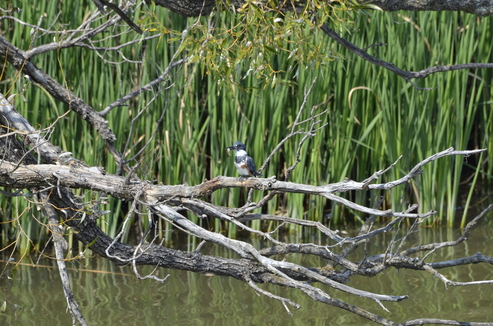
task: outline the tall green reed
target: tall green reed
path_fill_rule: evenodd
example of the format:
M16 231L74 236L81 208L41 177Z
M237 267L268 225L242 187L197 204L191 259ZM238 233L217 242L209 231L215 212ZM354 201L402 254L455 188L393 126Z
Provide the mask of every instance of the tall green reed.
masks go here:
M290 181L317 185L349 179L363 180L374 172L390 165L402 154L401 162L378 181L384 182L402 177L413 165L432 154L452 146L461 149L469 148L473 128L479 128L474 146L492 148L491 95L486 83L491 78L490 71L460 71L438 74L413 82L422 87L437 87L432 90L420 90L380 67L373 66L348 52L319 32L306 28L304 36L316 38L322 53L342 53L346 58L328 63L323 67L290 60L288 52L275 53L272 58L279 72L275 74L277 82L267 86L257 74L247 74L251 61L240 62L235 68L240 78L238 84L226 84L198 64L175 69L170 83L161 86L169 88L156 97L154 92L144 93L125 107L116 108L106 117L117 137L117 145L130 158L150 139L150 145L131 165L139 164L138 175L167 184L196 184L219 175L237 176L234 166L225 149L238 139L245 142L249 153L259 166L278 142L288 134L309 85L317 78L314 89L308 96L302 119L308 118L311 107L324 103L316 110L330 109L322 120L330 124L302 147L301 161L293 172ZM389 44L369 48L368 52L405 69L418 70L437 64L465 63L478 59L491 62L491 47L488 42L489 20L463 14L424 12L420 13L373 13L359 18L352 33L343 35L360 47L385 42ZM98 111L115 99L155 78L168 64L177 46L165 35L161 38L122 51L127 57L145 62L136 70L136 64L108 65L92 52L81 48L52 52L35 59L37 65L59 81L65 83ZM441 213L433 222L453 224L456 214L457 198L464 158L444 158L425 167L425 173L408 184L386 194L385 208L404 209L411 203L418 203L422 212L433 208ZM103 140L73 113L69 113L57 126L51 137L53 142L90 164L104 166L110 174L116 172L115 163L109 155L97 155L105 150ZM326 222L329 213L333 222L342 224L364 219L364 215L316 197L303 195L281 195L261 211ZM37 87L31 86L25 95L29 102L16 101L17 108L32 122L43 128L68 109L65 105L56 103ZM287 166L293 165L300 136L288 141L266 166L263 175L282 177ZM105 207L113 212L98 222L112 237L118 232L128 208L114 199ZM216 205L235 206L244 204L248 192L242 189L226 189L212 194L210 200ZM9 38L20 48L29 48L29 29L6 22ZM181 30L188 24L185 19L160 8L154 8L163 25L172 30ZM51 1L30 10L24 10L20 18L32 22L45 12L51 17L59 10ZM80 22L85 11L73 3L65 3L60 22ZM371 205L378 193L360 193L340 194L362 204ZM234 235L237 230L214 220L191 218L200 223L209 223L219 231ZM27 239L39 236L31 228L34 223L28 215L23 215ZM162 236L167 238L172 227L159 221ZM16 199L16 212L12 211L12 219L28 204ZM13 203L3 200L1 209L7 212ZM134 217L144 228L148 226L147 219ZM227 23L232 15L221 14L221 22ZM120 43L128 41L134 35L122 35ZM492 175L490 163L482 175ZM254 191L253 200L259 200L263 194ZM3 224L4 233L15 226ZM151 138L163 113L155 137ZM136 115L147 106L145 114ZM125 148L129 136L131 146ZM289 49L297 46L294 40ZM46 35L38 43L48 40ZM10 77L16 73L9 69Z

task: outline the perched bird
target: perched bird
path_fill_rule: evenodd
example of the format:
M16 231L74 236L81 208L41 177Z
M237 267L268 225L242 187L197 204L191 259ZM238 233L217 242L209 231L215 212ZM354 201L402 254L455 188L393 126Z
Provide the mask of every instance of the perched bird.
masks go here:
M235 165L241 177L250 177L254 176L256 177L263 176L257 172L256 166L254 160L246 153L246 146L242 142L238 141L232 146L226 148L228 149L236 151L235 159Z

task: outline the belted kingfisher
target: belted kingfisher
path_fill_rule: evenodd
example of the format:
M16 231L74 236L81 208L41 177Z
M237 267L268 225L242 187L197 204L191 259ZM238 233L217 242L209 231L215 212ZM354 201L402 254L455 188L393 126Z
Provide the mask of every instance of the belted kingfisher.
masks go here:
M263 176L257 172L256 166L254 160L246 153L246 146L242 142L238 141L232 146L226 148L236 151L235 159L235 165L241 177L250 177L254 176L256 177Z

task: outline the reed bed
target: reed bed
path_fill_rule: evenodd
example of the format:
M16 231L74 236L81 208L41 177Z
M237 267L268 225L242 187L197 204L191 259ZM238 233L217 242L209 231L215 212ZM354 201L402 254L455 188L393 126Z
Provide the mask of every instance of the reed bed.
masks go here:
M432 75L425 80L414 81L419 87L433 87L433 90L420 90L382 68L371 65L345 50L315 29L306 28L305 37L312 37L322 53L342 55L338 60L327 62L323 67L290 59L288 51L271 54L276 82L269 83L255 74L246 74L252 62L245 60L235 67L239 83L227 83L198 62L176 70L170 83L162 85L169 88L156 97L154 92L144 93L126 107L115 109L106 118L118 138L117 146L130 158L156 133L149 146L132 164L139 162L139 176L167 184L196 184L219 175L237 176L234 166L225 149L238 139L244 142L259 167L278 142L287 135L302 103L307 88L316 80L314 88L307 98L307 108L302 115L306 120L312 107L318 105L317 111L330 110L322 119L329 125L306 142L301 153L301 161L290 178L294 182L320 185L345 179L361 180L393 163L402 155L399 164L382 177L381 183L402 177L412 166L426 157L449 147L460 149L489 148L487 155L467 159L468 169L464 169L464 158L446 158L425 167L425 173L405 186L386 193L385 208L404 209L411 203L418 203L421 211L436 210L440 213L430 222L451 224L465 216L471 204L473 187L478 180L491 178L493 174L491 162L492 144L491 88L492 72L487 70L459 71ZM420 70L430 66L472 62L492 62L490 19L450 12L392 13L371 12L357 17L352 31L343 35L361 48L383 42L388 45L369 47L369 53L409 70ZM145 62L140 67L130 64L108 65L92 52L82 48L47 53L35 59L36 64L59 81L65 83L98 111L117 98L153 79L166 67L178 47L171 34L164 34L162 38L124 50L124 55ZM70 112L56 127L50 137L52 142L92 165L104 166L110 174L117 169L109 155L99 155L106 150L100 137ZM2 197L2 246L19 236L19 249L38 246L48 235L46 229L37 225L44 223L32 201ZM293 217L343 225L365 219L363 215L318 198L302 195L276 197L264 210ZM26 118L39 127L45 127L69 109L32 84L24 93L27 103L17 99L15 105ZM297 145L302 137L296 137L287 142L262 173L282 179L286 168L295 162ZM100 220L101 227L113 237L118 231L129 207L110 198L106 208L113 213ZM236 206L245 203L247 192L241 189L226 189L213 194L210 199L215 205ZM6 37L22 50L30 47L29 29L3 21ZM181 31L192 22L160 8L153 8L161 24L169 30ZM59 9L56 2L47 1L21 13L21 20L36 22L44 11L52 18ZM81 22L86 11L76 2L65 2L60 22ZM10 82L0 84L2 92L19 93L24 84L8 69ZM360 204L372 205L373 199L382 193L343 193ZM458 203L459 184L472 175L471 191L465 203ZM219 19L227 26L234 25L229 14L221 14ZM201 221L197 223L212 223L217 230L223 230L220 221ZM160 225L163 238L168 236L169 225ZM146 228L146 222L135 215L134 220ZM123 35L118 42L123 43L134 35ZM292 50L296 45L296 38L285 46ZM229 228L222 231L234 236L237 230ZM86 200L94 199L97 194L87 193ZM263 194L253 193L253 200L258 200ZM232 39L221 45L227 48ZM457 206L466 207L458 213ZM137 115L146 107L145 114Z

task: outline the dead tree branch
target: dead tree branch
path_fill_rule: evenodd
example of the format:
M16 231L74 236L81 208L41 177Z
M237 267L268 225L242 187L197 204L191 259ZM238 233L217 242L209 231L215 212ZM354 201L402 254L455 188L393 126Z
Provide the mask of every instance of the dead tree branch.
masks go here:
M400 10L421 11L461 11L483 16L488 16L493 14L493 6L490 1L482 0L471 1L449 0L445 1L433 0L420 1L404 0L394 0L388 1L382 0L370 1L363 0L358 2L363 6L369 3L379 8L384 11L396 11ZM202 15L206 15L217 8L218 1L214 0L206 0L202 1L190 0L144 0L148 3L154 3L159 6L167 8L184 16L191 17L196 17ZM306 0L301 0L294 2L278 2L276 9L283 12L290 11L302 12L310 2ZM238 9L242 7L246 1L242 0L234 0L230 2L234 8ZM337 1L332 1L327 5L337 5Z
M123 56L121 49L156 37L144 35L113 48L98 46L108 38L121 36L101 34L116 26L121 17L137 32L143 32L124 12L105 1L94 1L101 13L105 12L103 5L108 5L119 14L105 21L97 11L75 29L58 31L23 22L12 16L0 17L33 29L33 41L44 35L57 36L57 41L23 50L16 47L0 34L0 57L58 100L65 103L94 129L104 141L120 168L125 168L130 174L123 178L120 173L104 175L98 168L84 165L71 156L65 163L66 154L44 135L53 127L38 131L17 111L10 101L0 94L0 143L2 147L0 162L0 186L7 190L16 190L10 195L15 196L26 189L26 196L39 196L50 222L49 226L55 240L56 255L67 301L75 320L85 324L69 287L63 259L64 241L60 228L72 228L76 238L97 254L120 265L131 264L137 278L149 278L161 282L166 280L151 273L141 277L137 267L143 265L228 276L245 282L258 293L280 301L289 313L288 305L299 308L296 302L260 288L258 284L267 283L290 288L305 294L313 300L344 309L381 325L393 325L397 323L335 298L343 292L378 304L384 311L388 311L383 302L398 302L408 299L408 294L371 293L346 284L355 275L374 276L390 268L409 269L429 273L448 286L479 285L492 284L493 280L462 282L449 279L437 271L442 268L477 263L493 264L493 258L479 253L442 262L428 262L429 257L443 248L463 245L480 219L493 209L491 205L471 221L456 240L415 246L409 239L427 217L434 215L435 211L419 212L416 204L401 211L380 209L384 197L379 197L372 208L344 198L341 194L350 191L387 191L403 185L423 174L422 167L446 156L467 156L482 153L485 149L461 150L450 148L424 159L399 179L378 184L379 178L399 164L399 160L361 181L348 180L324 185L312 185L289 182L289 174L298 164L301 145L325 126L322 117L327 111L316 113L317 106L312 107L309 118L302 120L301 110L306 110L307 100L311 87L307 88L303 103L288 136L277 145L267 159L266 163L294 136L301 135L294 164L287 168L284 182L275 177L246 179L217 176L198 185L159 185L132 174L136 171L125 164L136 159L149 147L150 140L128 160L114 145L116 137L104 117L115 108L126 104L144 92L150 91L157 95L171 85L170 72L189 61L189 57L178 58L176 53L168 67L157 73L154 79L115 100L99 112L69 89L37 67L32 61L35 56L69 47L83 47L94 51L107 63L141 63ZM261 209L278 194L307 194L324 198L368 215L357 236L345 236L320 222L308 221L278 214L252 213L256 209ZM150 225L156 219L200 240L223 247L240 257L236 259L200 254L200 245L192 253L164 247L157 237L145 230L135 246L123 242L126 226L133 216L147 216ZM97 220L104 218L97 208L89 208L72 190L103 193L118 200L132 203L117 237L112 238L97 226ZM433 67L417 72L408 72L368 54L336 33L325 24L320 27L327 35L364 59L388 69L408 81L438 72L475 68L493 68L492 63ZM244 207L222 207L209 202L209 196L220 189L241 188L266 194L259 202L248 202ZM234 226L264 241L257 245L231 238L192 221L191 215L201 218L217 219L226 225ZM202 16L217 7L216 1L154 1L159 5L166 6L186 16ZM318 230L325 236L324 243L289 243L280 236L282 229L290 224ZM373 3L392 11L407 3L415 3L415 8L438 8L435 1L413 2L378 1ZM292 254L311 255L322 258L326 267L291 262L283 258ZM385 251L369 256L366 245L384 233L391 235ZM427 323L457 325L465 322L437 319L415 319L401 325L411 325ZM488 16L491 5L483 1L468 3L469 11ZM253 219L278 223L273 231L253 227L247 223ZM300 10L307 2L286 2L280 10ZM364 259L355 259L351 254L359 247L364 247ZM120 59L114 60L104 56L106 51L116 51ZM132 127L149 106L137 111ZM443 10L459 10L463 7L443 6ZM244 1L232 1L233 7L240 8ZM132 146L130 134L123 153ZM380 217L383 224L377 227L375 221ZM467 323L471 325L492 325L487 323ZM182 41L189 31L184 30ZM411 226L404 222L411 219Z
M330 37L350 51L367 61L375 65L380 66L394 73L405 80L411 83L415 88L425 90L430 90L434 88L421 88L416 86L410 79L416 79L425 78L432 74L451 71L467 69L473 69L486 68L490 69L493 68L493 63L469 63L443 66L445 65L430 67L417 72L403 70L397 67L392 63L383 60L370 55L363 50L339 35L326 24L322 24L320 29Z
M389 244L387 252L367 257L361 261L350 260L350 253L358 246L365 243L384 232L395 232L394 226L406 218L416 219L416 227L420 220L436 212L413 213L417 207L413 206L402 212L379 209L380 201L371 208L359 205L334 194L347 191L389 190L419 176L423 166L443 157L461 155L466 156L479 153L484 150L457 151L451 148L427 158L419 163L400 179L381 184L373 183L398 162L360 182L350 180L332 184L317 186L278 181L274 178L260 179L242 179L219 176L196 186L182 185L171 186L157 185L113 175L103 175L91 167L32 163L22 164L4 159L0 164L0 186L11 189L27 189L34 193L41 189L49 189L45 207L55 209L64 226L72 228L80 241L87 245L95 252L117 264L132 264L137 277L153 278L159 281L165 281L151 274L140 277L137 266L148 265L228 276L247 282L256 291L281 302L289 312L288 305L298 308L297 303L259 288L254 283L270 283L292 288L304 293L314 300L338 307L383 325L395 325L392 321L332 297L325 288L314 287L312 283L319 283L325 287L374 301L387 311L382 302L389 301L398 302L406 299L408 295L393 295L367 292L344 284L354 275L373 276L391 267L426 271L430 273L448 285L466 285L489 284L493 281L457 282L444 277L435 269L469 263L483 262L491 263L493 258L479 254L441 263L425 263L425 258L419 259L411 255L423 251L433 252L452 245L459 245L469 237L471 231L480 219L493 209L492 205L470 222L456 241L405 248L407 236L412 233L412 228L399 241L398 250L393 250L395 236ZM148 214L152 214L183 231L200 239L225 247L239 255L239 260L203 255L197 252L184 252L164 247L146 234L138 245L128 245L120 241L125 226L116 238L111 238L97 227L95 222L101 215L85 209L73 195L70 189L83 189L101 192L123 200L132 200L134 208L128 213L136 212L136 205L144 206ZM278 215L244 214L248 207L237 209L215 206L203 200L216 190L234 187L248 188L258 191L284 193L305 193L324 197L373 215L358 235L351 237L342 237L335 231L320 223L304 221ZM277 231L267 233L247 226L244 222L252 219L278 221L283 225L291 223L316 228L326 234L332 243L327 245L288 243L278 240ZM229 238L219 233L205 229L179 213L177 209L184 209L200 217L207 216L233 224L254 235L267 240L267 245L259 248L245 242ZM54 147L3 99L0 112L3 119L29 144L37 144L38 155L46 162ZM302 254L319 256L326 260L331 268L313 266L309 267L278 259L277 255ZM378 216L396 218L375 229L371 221ZM452 324L442 319L437 323Z
M49 227L52 233L53 240L59 273L62 281L63 290L67 301L68 307L74 320L73 325L77 321L80 325L84 326L88 325L80 310L76 300L75 299L70 285L69 278L65 262L65 253L68 248L67 240L63 237L64 233L65 227L59 224L59 221L56 210L50 205L43 204L42 206L45 210L45 214L49 217ZM40 195L41 203L47 203L48 198L45 192Z

